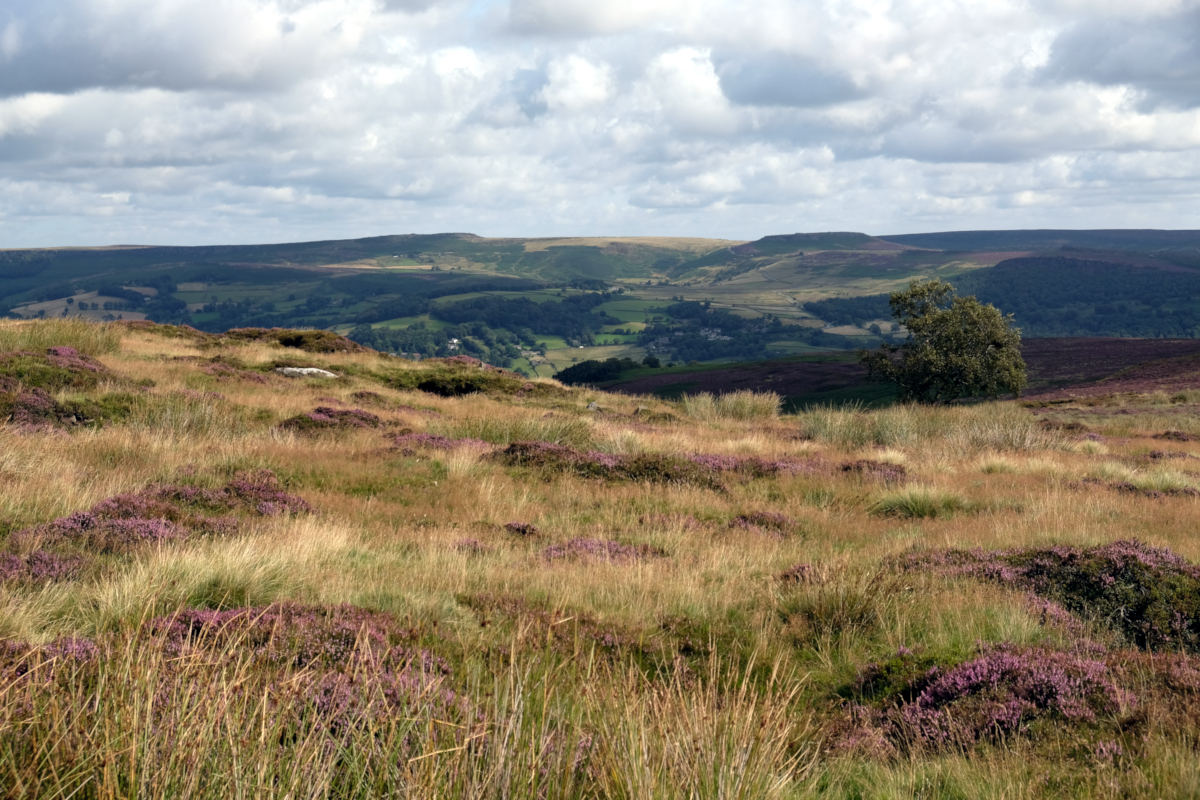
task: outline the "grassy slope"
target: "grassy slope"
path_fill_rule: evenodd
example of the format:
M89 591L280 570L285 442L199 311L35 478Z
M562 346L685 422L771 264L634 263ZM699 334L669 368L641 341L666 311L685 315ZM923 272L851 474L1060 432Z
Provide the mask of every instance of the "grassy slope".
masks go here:
M382 376L434 370L370 355L317 355L261 343L201 345L186 338L49 323L2 325L0 344L6 351L68 344L93 353L123 379L152 381L125 422L61 434L0 428L3 521L10 532L72 513L113 495L180 479L216 486L238 470L270 468L321 514L253 518L232 538L198 539L100 558L81 578L41 589L8 583L3 590L0 631L14 641L135 631L140 620L189 607L256 605L286 600L394 611L419 643L450 661L447 683L475 710L464 714L423 705L377 728L280 733L256 710L267 705L254 671L224 673L207 661L163 662L153 644L115 644L97 670L53 684L0 682L0 780L33 796L136 794L343 796L616 797L929 797L1178 796L1195 790L1194 731L1162 728L1162 709L1147 699L1133 733L1123 737L1105 716L1097 733L1062 725L960 754L916 754L896 760L863 752L836 753L841 697L865 663L889 658L901 645L953 664L985 641L1069 646L1071 634L1043 621L1023 596L986 585L914 575L874 582L886 560L914 548L1019 546L1045 542L1094 543L1137 536L1200 561L1192 497L1152 499L1103 490L1073 491L1068 482L1095 475L1153 476L1163 471L1143 455L1160 444L1145 438L1166 426L1200 434L1200 418L1190 404L1129 406L1117 417L1092 408L1062 407L1053 414L1090 425L1111 441L1083 444L1040 428L1028 412L1008 403L969 408L726 418L716 409L584 391L543 399L475 394L454 399L384 387ZM360 391L377 393L371 410L399 428L492 440L547 439L608 453L701 453L809 460L831 467L793 476L728 481L725 492L695 485L611 482L498 466L472 447L448 451L390 451L380 429L302 436L277 425L318 405L355 406ZM838 463L864 457L906 465L912 483L955 498L967 510L939 518L905 519L870 513L889 488L836 469ZM666 557L630 564L545 560L543 549L579 536L661 548ZM215 356L249 369L284 358L343 374L337 381L221 378L201 370ZM178 716L158 722L155 686L180 670L190 682ZM796 524L785 538L729 526L734 517L758 511L787 514ZM1117 766L1097 767L1092 740L1116 735L1126 754ZM789 587L771 578L796 563L815 564L822 581ZM28 703L47 704L28 735L8 722ZM1199 470L1187 459L1171 463L1172 480L1195 485ZM641 404L676 419L651 423L631 414ZM541 529L532 538L504 531L515 520ZM29 735L38 739L37 759L28 758ZM87 394L100 398L117 387L102 385ZM237 645L220 657L241 664ZM480 549L455 544L468 536Z

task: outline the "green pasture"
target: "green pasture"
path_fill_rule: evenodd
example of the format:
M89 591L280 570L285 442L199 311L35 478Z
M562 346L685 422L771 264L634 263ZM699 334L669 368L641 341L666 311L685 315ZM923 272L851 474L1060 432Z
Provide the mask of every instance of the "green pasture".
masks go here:
M429 330L439 331L452 326L453 324L431 318L428 314L424 315L396 318L372 324L372 328L384 328L403 329L419 322L424 322Z

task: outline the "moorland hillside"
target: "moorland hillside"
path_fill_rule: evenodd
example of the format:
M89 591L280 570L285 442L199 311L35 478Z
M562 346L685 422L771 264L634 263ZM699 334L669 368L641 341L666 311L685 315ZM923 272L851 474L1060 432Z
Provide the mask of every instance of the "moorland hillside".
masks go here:
M886 297L915 279L941 278L1014 316L1025 337L1105 337L1194 338L1200 335L1200 234L1194 231L992 231L874 237L853 231L766 235L753 241L668 237L489 238L462 233L370 237L364 239L259 245L0 249L0 312L19 318L78 317L91 320L140 320L189 325L214 333L237 327L325 328L372 348L422 358L465 354L534 377L550 377L579 362L615 358L641 362L647 355L678 364L762 360L871 347L904 335L891 318Z
M1200 708L1199 391L1114 395L1026 408L1012 402L937 408L819 409L783 416L770 393L701 394L673 402L564 387L457 358L412 362L371 351L328 332L247 330L218 334L149 323L92 324L70 319L0 323L0 638L0 783L12 796L657 798L1189 796L1200 784L1195 752Z

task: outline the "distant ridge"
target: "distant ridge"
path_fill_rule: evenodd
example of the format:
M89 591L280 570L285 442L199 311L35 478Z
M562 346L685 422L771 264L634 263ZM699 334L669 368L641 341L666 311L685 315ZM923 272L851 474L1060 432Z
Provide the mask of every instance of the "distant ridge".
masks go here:
M953 251L1020 250L1045 250L1066 247L1108 248L1143 252L1165 250L1200 248L1200 230L1114 229L1079 230L1035 229L1031 230L959 231L890 235L875 237L882 240L915 247Z

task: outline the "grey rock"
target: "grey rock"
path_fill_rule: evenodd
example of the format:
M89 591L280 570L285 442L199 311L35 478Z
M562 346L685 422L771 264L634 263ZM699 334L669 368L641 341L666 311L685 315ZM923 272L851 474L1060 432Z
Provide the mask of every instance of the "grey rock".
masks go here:
M276 372L288 377L307 377L330 378L337 378L338 376L331 372L317 368L307 368L283 367L281 368L276 368Z

